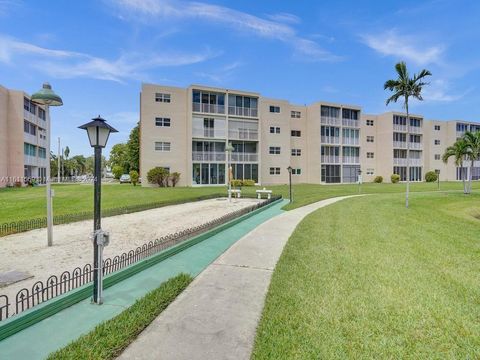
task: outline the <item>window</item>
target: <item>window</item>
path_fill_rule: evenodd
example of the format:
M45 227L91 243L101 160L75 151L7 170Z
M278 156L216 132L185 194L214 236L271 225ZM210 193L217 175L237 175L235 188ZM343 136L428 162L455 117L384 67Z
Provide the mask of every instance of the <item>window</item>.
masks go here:
M280 134L280 127L270 127L270 133L275 134Z
M36 113L37 105L31 102L30 105L30 111L29 109L30 113L31 113L35 115Z
M155 149L156 151L169 152L171 149L171 143L169 142L155 142Z
M161 127L170 127L171 123L171 119L169 118L156 117L155 120L155 125Z
M161 93L155 93L155 101L158 102L170 103L171 101L171 94Z
M269 109L270 112L273 113L280 113L280 107L278 106L270 106Z
M374 126L374 120L366 120L366 125L369 126Z
M291 149L291 156L301 156L301 149Z
M43 120L46 120L46 113L44 109L40 108L38 110L38 117Z
M321 117L330 118L339 118L340 110L341 109L336 107L324 106L322 104L321 109Z
M36 156L36 146L33 145L28 143L24 143L24 154L27 155L32 156Z
M301 175L301 170L300 168L296 169L293 168L292 171L292 175Z
M410 118L410 126L415 127L421 127L421 119L415 118Z
M373 159L374 157L374 153L372 152L368 152L366 153L367 157L368 158Z
M440 145L440 140L436 139L435 141L434 139L434 144L436 145Z
M280 167L270 167L269 171L270 175L280 175Z
M291 136L294 137L301 137L301 131L299 130L291 130Z
M36 134L36 126L33 124L25 120L24 121L24 132L35 136Z
M42 147L38 147L38 157L45 159L46 159L46 149Z
M440 125L435 125L434 128L434 130L439 131L440 131L441 128Z
M434 157L435 160L440 160L441 159L441 155L439 154L435 154Z
M291 118L301 118L301 114L300 111L291 111Z
M269 149L269 154L279 155L280 153L280 147L276 146L270 146Z
M373 143L374 141L374 136L367 136L366 139L367 142Z
M359 115L359 111L358 110L348 109L342 109L342 117L343 119L358 120Z
M25 98L24 99L24 109L28 111L29 111L30 107L30 103L29 99Z
M368 168L370 169L366 169L366 175L374 175L374 169Z

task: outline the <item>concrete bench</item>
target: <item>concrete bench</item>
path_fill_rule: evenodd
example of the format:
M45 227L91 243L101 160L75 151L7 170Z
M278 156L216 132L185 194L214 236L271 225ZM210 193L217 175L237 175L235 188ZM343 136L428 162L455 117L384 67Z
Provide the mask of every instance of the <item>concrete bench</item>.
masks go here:
M237 198L241 198L241 190L239 189L233 189L229 190L232 196L233 196Z
M263 194L267 195L267 199L271 199L272 191L273 190L266 190L265 188L261 190L256 190L257 198L257 199L261 199Z

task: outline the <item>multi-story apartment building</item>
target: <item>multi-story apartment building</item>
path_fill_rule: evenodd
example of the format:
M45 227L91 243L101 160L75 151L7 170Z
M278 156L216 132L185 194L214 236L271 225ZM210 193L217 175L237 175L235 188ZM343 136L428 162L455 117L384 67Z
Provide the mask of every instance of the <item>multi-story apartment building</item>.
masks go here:
M480 124L457 121L425 121L421 115L411 115L409 125L403 113L392 112L376 115L362 115L360 106L320 102L303 106L292 104L285 100L264 98L258 93L194 85L184 88L144 84L141 91L140 134L141 143L140 158L141 176L145 177L149 169L159 166L181 173L180 185L217 185L226 183L229 159L232 166L234 179L252 179L259 184L283 184L288 182L288 166L292 166L292 180L296 183L355 183L361 174L363 181L371 181L379 174L388 182L392 173L399 174L403 182L407 177L407 148L410 154L410 181L422 181L426 171L440 170L441 180L460 180L460 172L451 161L446 166L440 158L445 149L467 130L480 129ZM480 177L480 164L475 164L474 176ZM234 149L230 154L225 151L230 143Z
M0 86L0 187L11 185L18 183L23 183L29 178L36 178L40 182L44 181L46 176L47 158L48 115L44 108L32 103L28 95L22 91L11 90Z

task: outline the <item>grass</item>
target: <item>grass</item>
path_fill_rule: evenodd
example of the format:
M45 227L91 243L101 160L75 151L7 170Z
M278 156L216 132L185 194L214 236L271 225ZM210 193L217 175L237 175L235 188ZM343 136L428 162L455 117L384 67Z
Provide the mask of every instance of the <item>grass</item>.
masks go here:
M49 355L48 359L54 360L65 359L70 359L74 360L81 359L113 359L120 355L121 353L140 333L144 329L187 287L192 280L190 276L185 274L182 274L170 279L157 288L138 300L130 307L115 317L98 325L95 329L63 348Z
M215 194L226 194L226 186L212 187L181 187L171 188L135 187L128 184L113 184L102 186L102 205L103 209L156 202L193 201L201 196ZM0 223L45 217L46 208L45 193L45 187L0 189ZM54 185L55 195L53 202L55 215L69 214L84 211L91 211L93 207L93 185L81 184L83 185ZM293 186L294 202L284 208L288 210L327 198L358 193L358 185L334 185L301 184ZM364 183L361 188L362 193L397 193L405 191L405 184L382 184ZM437 191L437 183L416 183L411 186L412 192ZM288 198L288 186L284 185L265 186L276 194L280 194ZM462 184L458 182L445 182L441 184L441 190L455 190L462 191ZM254 195L257 187L246 187L242 188L244 194ZM480 182L474 182L473 189L480 189Z
M480 244L479 238L480 222L475 217L479 212L480 194L466 196L460 193L422 193L414 196L410 209L405 209L403 194L383 194L345 200L314 212L302 221L289 239L273 275L256 338L252 359L335 359L354 358L358 359L383 358L391 359L448 358L471 359L480 358Z

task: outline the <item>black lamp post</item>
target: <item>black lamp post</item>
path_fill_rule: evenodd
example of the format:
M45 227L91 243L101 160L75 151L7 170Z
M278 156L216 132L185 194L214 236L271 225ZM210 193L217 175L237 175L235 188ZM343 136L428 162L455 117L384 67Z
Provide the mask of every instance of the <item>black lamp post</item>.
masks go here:
M435 171L437 175L437 189L440 190L440 182L439 184L440 176L440 169L436 169Z
M94 149L94 230L92 238L94 249L94 279L93 302L97 304L102 304L102 291L103 287L102 283L103 273L102 265L103 247L109 244L109 234L101 230L101 159L102 149L106 146L110 133L119 132L105 122L107 121L99 116L90 122L79 127L87 131L90 144Z
M293 201L292 196L292 182L291 178L292 174L292 170L293 170L291 166L288 166L287 171L288 169L289 175L289 195L290 203L294 202Z

